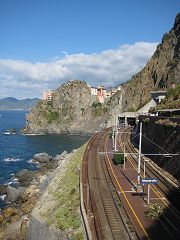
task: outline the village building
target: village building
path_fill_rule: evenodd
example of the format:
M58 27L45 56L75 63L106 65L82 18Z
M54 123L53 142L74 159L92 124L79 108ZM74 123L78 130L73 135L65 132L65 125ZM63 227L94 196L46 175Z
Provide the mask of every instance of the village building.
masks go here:
M44 92L43 95L43 100L47 101L51 101L52 100L52 96L54 91L52 90L48 90Z

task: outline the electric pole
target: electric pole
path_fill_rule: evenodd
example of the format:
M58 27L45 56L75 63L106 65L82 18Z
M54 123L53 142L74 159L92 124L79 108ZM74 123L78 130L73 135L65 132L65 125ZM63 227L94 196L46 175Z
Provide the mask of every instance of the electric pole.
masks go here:
M137 180L139 186L140 183L140 174L141 160L141 152L142 138L142 122L140 122L140 130L139 145L139 149L138 164L138 173Z

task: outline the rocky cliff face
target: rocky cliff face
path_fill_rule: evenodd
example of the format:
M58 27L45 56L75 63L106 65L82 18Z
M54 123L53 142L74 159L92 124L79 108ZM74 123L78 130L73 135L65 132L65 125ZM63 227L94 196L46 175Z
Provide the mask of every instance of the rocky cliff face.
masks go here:
M155 154L160 153L158 154L171 153L175 153L179 155L177 155L169 157L165 156L151 156L151 159L160 166L160 167L168 172L177 179L180 180L180 147L179 149L180 143L180 119L172 118L174 119L169 120L163 117L160 119L157 117L149 117L141 116L141 119L143 123L143 135L145 136L153 142L151 142L143 137L142 146L142 151L145 153L150 153L150 152ZM138 143L138 137L136 142ZM155 144L152 143L154 142Z
M172 87L174 85L180 84L180 12L176 17L174 25L170 32L164 34L162 41L157 47L157 49L151 58L143 69L138 73L132 77L130 81L126 82L123 86L123 90L116 93L111 99L109 103L111 109L115 110L120 104L120 111L133 111L138 109L148 102L150 97L150 91L155 90L165 90Z
M180 84L180 13L176 17L174 25L170 32L164 34L162 41L157 47L157 49L146 65L140 72L133 76L131 80L123 84L122 90L113 95L107 103L102 106L95 103L96 101L90 93L90 89L84 81L71 81L63 85L55 92L51 103L47 103L42 101L32 110L28 117L28 123L26 128L26 132L33 133L91 133L100 129L104 126L111 126L114 122L114 116L123 111L135 111L147 103L150 99L150 91L155 90L165 90Z
M27 125L24 132L31 133L91 133L101 129L101 125L105 120L106 111L105 107L97 103L96 97L91 95L90 90L87 84L83 81L77 80L73 80L75 81L70 81L64 84L58 89L53 93L52 101L49 102L45 101L40 101L36 107L32 109L27 119Z

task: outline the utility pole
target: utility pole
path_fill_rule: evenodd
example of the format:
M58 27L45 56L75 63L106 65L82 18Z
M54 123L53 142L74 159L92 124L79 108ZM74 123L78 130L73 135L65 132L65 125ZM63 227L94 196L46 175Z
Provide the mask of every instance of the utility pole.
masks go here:
M148 159L144 159L144 171L143 176L145 179L146 166L146 162L150 161Z
M117 130L115 128L115 139L114 150L117 151Z
M113 130L112 135L113 145L113 149L114 147L114 143L115 137L114 126L113 129L111 130Z
M140 174L141 160L141 152L142 138L142 122L140 122L140 131L139 146L139 151L138 166L138 171L137 182L139 186L140 183Z
M125 168L125 163L126 159L125 146L125 142L124 145L124 170Z
M117 118L115 114L115 120L114 118L115 122L115 128L114 141L114 150L117 151Z

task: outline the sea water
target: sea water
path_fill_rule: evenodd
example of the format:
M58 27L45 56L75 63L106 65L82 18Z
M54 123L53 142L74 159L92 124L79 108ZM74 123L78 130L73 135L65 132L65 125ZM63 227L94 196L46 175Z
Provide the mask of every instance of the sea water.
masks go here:
M42 152L46 152L50 155L54 156L61 153L65 150L69 152L79 147L89 139L89 136L67 135L35 135L31 136L23 135L20 132L25 125L27 111L5 111L1 110L0 113L0 184L11 184L13 180L13 175L20 170L23 169L35 170L37 166L31 162L32 158L34 154ZM16 134L7 134L7 130L15 128L17 132Z

